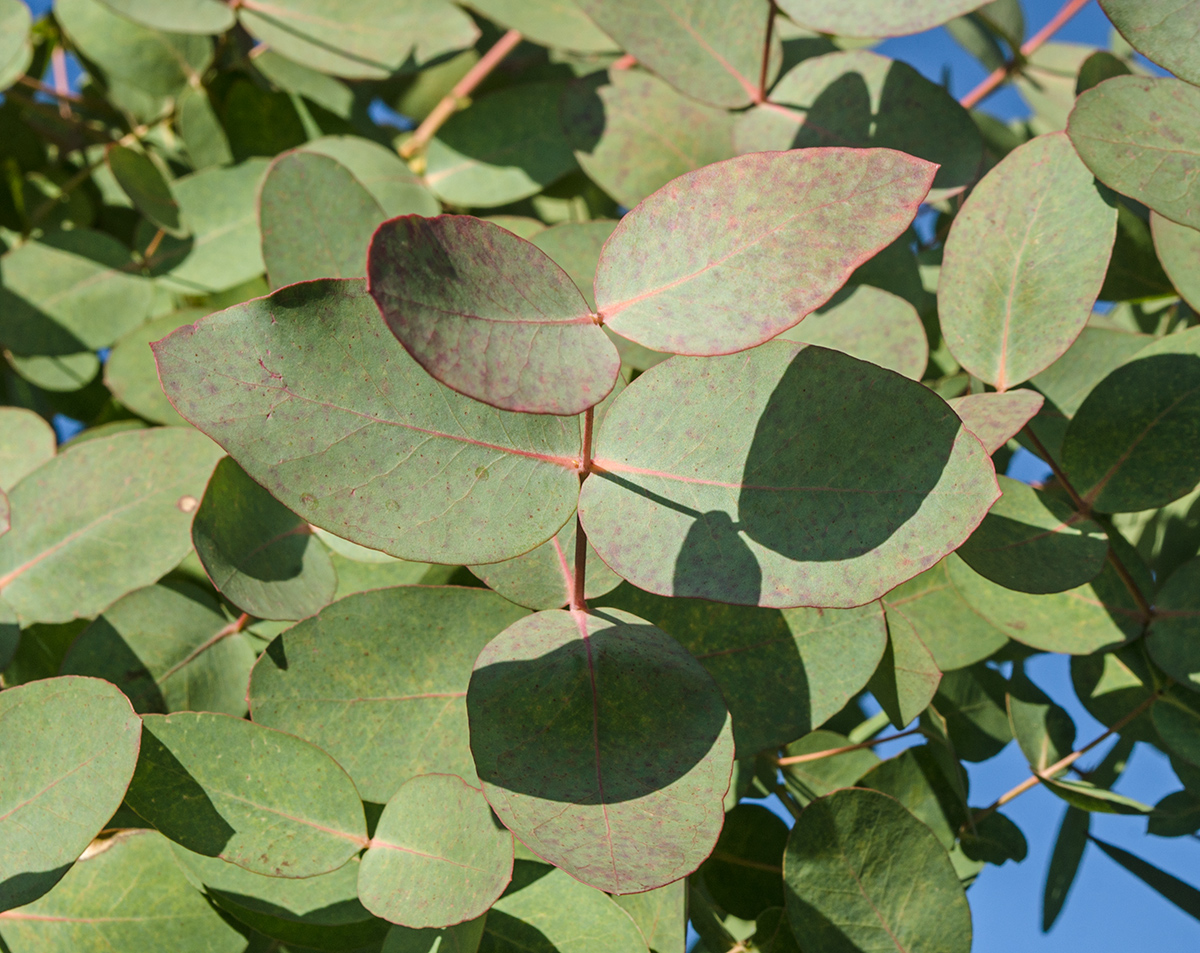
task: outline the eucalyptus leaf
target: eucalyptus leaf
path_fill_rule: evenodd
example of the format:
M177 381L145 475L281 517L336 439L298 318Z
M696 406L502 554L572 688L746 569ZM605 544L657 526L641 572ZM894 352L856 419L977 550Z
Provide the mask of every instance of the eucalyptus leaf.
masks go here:
M1042 919L1042 930L1047 932L1056 921L1066 900L1069 891L1075 880L1079 866L1087 845L1091 816L1088 812L1074 807L1068 807L1061 822L1051 857L1043 894Z
M769 907L783 905L783 888L779 874L788 837L788 826L767 808L753 804L739 804L729 812L715 849L700 871L704 886L719 906L727 912L742 919L753 919Z
M574 2L557 2L553 0L470 0L469 6L497 24L520 31L529 40L540 45L582 53L605 53L618 51L617 45L586 16Z
M836 790L852 786L882 761L870 748L858 748L853 750L798 762L785 764L782 769L786 786L790 794L805 805ZM829 730L816 730L787 745L784 751L785 758L794 758L820 754L837 749L855 747L849 738Z
M947 777L945 769L934 752L934 746L926 744L910 748L878 764L857 781L855 786L881 792L894 798L914 816L928 826L947 850L953 847L958 829L966 823L967 807L956 791L957 785Z
M1073 752L1076 735L1076 726L1067 711L1054 702L1022 672L1015 672L1008 686L1007 709L1012 732L1032 769L1040 774Z
M234 12L219 0L177 0L165 5L155 0L100 0L107 6L126 18L155 30L205 34L223 33L235 24Z
M1084 781L1052 780L1043 776L1040 781L1048 789L1074 807L1093 813L1134 814L1149 814L1151 807L1135 800Z
M1200 309L1200 271L1196 268L1200 258L1200 230L1181 225L1156 213L1151 213L1150 220L1154 246L1163 268L1182 297L1195 309Z
M1089 837L1103 852L1141 880L1155 891L1195 919L1200 919L1200 891L1129 852L1094 837Z
M1167 674L1186 687L1200 692L1200 657L1197 653L1197 643L1200 639L1200 601L1197 597L1197 579L1200 572L1200 559L1194 559L1176 569L1155 596L1155 616L1147 634L1146 645L1152 658Z
M1174 699L1168 697L1152 705L1151 714L1154 728L1161 740L1172 754L1193 765L1200 766L1200 714L1190 700Z
M9 491L24 477L52 458L56 451L56 441L54 431L46 421L32 411L17 407L7 406L0 408L0 490Z
M417 930L393 924L379 953L477 953L483 936L486 917L481 917L442 930L428 929Z
M394 151L364 137L347 135L343 136L325 136L309 141L300 147L302 151L326 156L335 160L350 171L356 180L370 192L388 217L407 214L436 215L441 211L440 202L422 185L420 180L397 155Z
M929 705L938 689L942 675L930 650L922 641L916 629L908 624L889 628L887 645L878 668L867 686L897 729L903 729Z
M908 0L900 5L884 0L844 0L834 6L818 0L781 0L779 7L797 23L814 31L850 37L875 37L896 36L923 32L983 5L982 0Z
M171 425L185 425L186 421L177 413L163 393L150 343L159 340L183 325L194 322L206 314L206 310L197 308L172 312L141 325L123 336L114 344L104 365L104 383L121 404L150 422Z
M990 392L967 395L947 401L970 431L979 438L988 452L993 454L1020 431L1042 408L1045 398L1034 390L1019 389L1000 393Z
M687 882L682 880L661 888L639 894L619 895L612 898L634 921L642 933L648 947L655 953L685 953L687 937Z
M27 69L32 58L32 49L29 38L32 19L29 7L19 0L4 0L0 5L0 89L6 88L18 79Z
M941 718L956 755L965 761L982 762L1000 753L1013 737L1005 707L1007 685L1002 675L985 665L977 665L945 673L939 685L934 704Z
M1123 37L1136 49L1154 62L1183 79L1200 84L1200 66L1194 46L1188 40L1200 31L1200 11L1191 3L1175 4L1166 0L1100 0L1103 10Z
M180 222L180 210L161 171L147 155L117 144L106 152L106 161L112 174L138 210L142 212L151 222L169 233L179 236L183 234Z

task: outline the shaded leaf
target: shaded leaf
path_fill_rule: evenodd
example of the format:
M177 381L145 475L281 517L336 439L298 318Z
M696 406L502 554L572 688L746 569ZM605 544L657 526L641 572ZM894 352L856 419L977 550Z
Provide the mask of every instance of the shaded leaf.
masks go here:
M999 753L1013 737L1005 707L1006 682L1000 673L982 664L977 664L971 667L948 672L942 677L934 703L943 720L955 754L961 759L973 762L985 761Z
M358 182L370 192L388 217L407 214L436 215L442 210L440 204L395 152L376 142L357 136L326 136L309 141L299 148L305 152L328 156L347 168Z
M1102 8L1122 36L1136 49L1154 62L1183 79L1200 84L1200 66L1191 40L1200 32L1200 10L1192 3L1177 4L1161 0L1101 0Z
M781 0L779 7L798 24L818 32L856 37L874 37L897 36L922 32L983 5L982 0L912 0L898 5L884 0L847 0L834 6L818 0Z
M1200 653L1197 649L1200 638L1200 594L1197 590L1197 580L1200 576L1200 560L1193 559L1174 571L1155 596L1155 615L1147 634L1146 645L1151 657L1165 672L1181 684L1196 691L1200 691Z
M1100 295L1100 300L1123 301L1137 301L1175 296L1175 290L1159 262L1156 254L1146 209L1121 199L1118 205L1118 226L1111 260Z
M712 849L723 821L722 801L729 784L733 750L730 719L716 684L687 652L662 631L627 613L607 608L590 613L542 612L513 624L489 644L477 659L467 698L472 750L485 794L502 821L534 852L581 879L614 893L638 892L671 882L695 870Z
M1196 267L1200 259L1200 230L1181 225L1156 213L1151 213L1150 223L1155 250L1164 270L1181 296L1195 309L1200 309L1200 270Z
M753 919L769 907L783 904L783 889L780 875L789 830L781 819L765 807L753 804L739 804L727 813L721 835L712 854L700 870L704 886L714 901L727 912L742 919Z
M107 6L128 19L155 30L185 33L214 34L223 32L234 25L235 19L232 10L219 0L177 0L165 5L155 0L100 0Z
M1200 798L1188 790L1180 790L1167 795L1156 804L1148 822L1147 833L1158 836L1169 837L1187 836L1200 830Z
M980 439L989 454L993 454L1020 431L1042 408L1045 398L1034 390L1019 389L1000 393L991 392L967 395L947 401L968 429Z
M879 791L894 798L919 820L928 826L947 850L953 847L959 828L967 822L967 810L965 802L958 792L959 785L946 773L961 770L951 757L932 744L914 746L876 765L856 782L856 786Z
M155 423L174 425L186 424L164 395L150 345L180 327L198 320L208 312L204 309L195 308L172 312L139 326L122 337L113 346L104 367L104 384L121 404L145 419Z
M785 908L775 907L766 910L756 918L755 931L751 938L753 949L762 953L801 953L788 923Z
M661 888L639 894L621 895L612 898L635 922L653 953L683 953L686 946L688 917L687 912L687 880L682 880Z
M476 919L440 930L430 929L417 930L397 925L391 927L380 953L476 953L483 937L486 917Z
M1151 711L1152 721L1159 737L1172 754L1195 766L1200 766L1200 714L1188 700L1171 698L1169 695L1153 705Z
M1200 920L1200 891L1132 854L1120 848L1105 842L1093 836L1089 836L1089 840L1096 844L1103 852L1141 880L1166 899L1194 918Z
M1058 918L1070 889L1073 884L1087 844L1091 815L1086 811L1073 807L1068 807L1059 828L1052 854L1044 888L1042 910L1042 931L1047 932Z
M1142 704L1149 701L1155 686L1155 679L1141 646L1133 645L1100 654L1076 656L1071 659L1071 675L1074 691L1089 713L1106 726L1112 726ZM1147 711L1121 730L1121 739L1154 740L1156 732L1151 722L1151 714Z
M867 685L896 728L903 729L930 704L938 688L942 675L932 655L912 626L902 625L893 630L889 628L888 643L879 666Z
M17 407L0 407L0 490L9 491L24 477L52 458L56 451L56 440L54 431L46 421L32 411Z
M180 236L184 233L180 224L180 210L161 171L147 155L117 144L106 152L106 159L109 170L138 210L155 225L172 234Z
M1128 814L1148 814L1152 810L1148 805L1085 781L1052 780L1043 776L1040 782L1051 791L1072 806L1087 811L1097 813Z
M963 833L961 839L962 848L968 857L996 865L1001 865L1009 860L1019 863L1025 859L1028 853L1028 843L1021 829L1005 815L999 812L994 812L976 823L974 831Z
M1008 685L1007 710L1012 732L1031 767L1037 773L1043 772L1073 751L1077 729L1069 714L1046 695L1021 671L1015 671Z

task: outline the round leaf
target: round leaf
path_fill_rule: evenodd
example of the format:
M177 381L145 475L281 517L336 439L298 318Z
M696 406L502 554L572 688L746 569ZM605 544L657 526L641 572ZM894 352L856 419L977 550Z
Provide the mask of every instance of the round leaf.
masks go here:
M1155 249L1165 271L1180 294L1194 309L1200 309L1200 229L1180 225L1156 213L1151 213L1151 228Z
M32 57L32 47L30 41L30 29L32 22L30 8L19 0L4 0L0 5L0 89L6 88L14 83L29 67Z
M498 899L511 879L513 860L513 835L497 824L481 791L450 775L423 775L407 781L387 803L360 867L358 890L363 904L378 916L412 928L441 928L479 917Z
M714 164L679 177L655 193L621 221L602 253L595 281L596 302L603 322L618 334L654 350L699 355L727 354L760 344L792 326L829 299L856 268L904 231L929 188L936 168L925 161L888 150L827 148L753 154Z
M691 596L749 605L849 607L864 604L932 565L968 537L997 495L992 466L979 443L938 396L896 374L824 348L778 342L736 356L705 360L675 358L647 371L615 399L596 444L594 473L584 482L578 507L590 541L609 567L639 587L665 595Z
M1200 692L1200 571L1200 559L1193 559L1174 571L1155 597L1155 615L1146 638L1146 645L1156 664L1182 685Z
M175 0L167 5L155 0L100 0L107 6L128 19L155 30L184 33L214 34L223 32L234 26L235 20L232 8L219 0Z
M583 296L590 310L594 310L593 282L599 258L604 244L611 235L617 223L613 221L591 221L587 222L565 222L538 231L528 239L554 261L572 280Z
M695 870L712 849L720 830L734 754L730 720L717 685L688 653L661 630L625 612L608 609L589 614L555 611L539 613L511 625L481 652L471 678L467 702L472 750L485 795L502 821L536 853L583 881L614 894L638 892L667 884Z
M205 309L196 308L176 311L135 328L115 343L104 366L104 384L122 405L147 420L160 424L177 425L186 423L174 409L162 391L150 343L166 336L181 326L194 322L208 313Z
M388 217L407 214L436 215L441 211L440 203L421 183L419 179L398 156L396 152L371 140L356 136L325 136L308 142L299 148L306 152L328 156L347 168L358 182L370 192Z
M404 216L385 223L371 240L367 265L369 290L392 331L410 353L433 377L459 392L499 408L527 413L578 414L600 402L614 387L621 361L570 277L534 245L500 227L469 216ZM496 281L497 270L504 272L505 281Z
M54 431L44 419L32 411L17 407L0 407L0 489L9 491L24 477L52 458L56 452L56 440Z
M54 887L118 808L137 763L141 723L126 698L113 685L95 678L66 677L30 682L0 693L0 911L30 903ZM7 925L0 919L0 934L7 934Z
M1122 36L1136 49L1155 63L1183 79L1200 84L1200 59L1196 54L1194 40L1200 33L1200 9L1193 3L1178 3L1171 0L1101 0L1102 8Z
M818 0L778 0L780 8L798 24L813 31L850 37L887 37L923 32L960 16L982 5L979 0L906 0L902 4L889 0L847 0L834 4Z

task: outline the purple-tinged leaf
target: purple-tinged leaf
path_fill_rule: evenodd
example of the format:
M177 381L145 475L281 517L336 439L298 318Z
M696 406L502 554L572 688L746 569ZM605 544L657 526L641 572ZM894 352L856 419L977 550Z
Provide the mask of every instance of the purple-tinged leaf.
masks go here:
M1027 388L1000 393L992 392L968 395L948 400L949 404L970 431L978 437L989 454L993 454L1024 427L1041 409L1045 400L1042 394Z
M920 159L883 149L819 148L745 155L683 175L656 192L621 220L601 255L595 283L596 303L604 323L617 333L651 349L691 355L728 354L758 345L791 327L830 298L847 281L854 270L905 230L928 191L937 167Z
M573 416L598 403L611 391L621 367L618 352L606 336L571 278L536 246L498 226L469 216L414 217L402 216L382 224L372 240L367 257L368 288L390 328L407 350L433 377L462 394L504 410Z

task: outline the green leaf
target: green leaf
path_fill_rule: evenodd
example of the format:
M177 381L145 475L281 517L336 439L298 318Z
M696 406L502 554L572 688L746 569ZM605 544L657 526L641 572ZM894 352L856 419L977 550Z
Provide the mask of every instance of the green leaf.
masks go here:
M0 538L0 594L24 621L57 622L95 615L125 593L152 583L180 562L190 548L189 526L204 484L221 451L197 432L178 427L128 432L93 440L54 458L24 479L9 495L13 511L21 514L15 528Z
M596 302L603 322L620 335L655 350L698 355L727 354L760 344L792 326L829 299L860 265L904 231L928 190L935 168L925 161L888 150L826 148L742 156L683 175L655 193L622 219L602 253L595 281ZM725 224L718 230L711 226L715 219ZM816 234L838 238L816 240Z
M118 808L137 762L141 724L126 698L113 686L99 679L71 677L32 682L0 693L0 912L30 903L54 887ZM0 919L0 933L8 930Z
M1071 676L1075 694L1092 716L1105 725L1111 727L1141 705L1148 702L1156 688L1154 675L1142 646L1135 644L1111 652L1073 657L1071 661ZM1121 740L1144 740L1154 742L1157 736L1148 711L1121 729Z
M1037 773L1043 772L1073 752L1076 735L1076 727L1069 714L1040 690L1022 671L1017 670L1008 684L1007 710L1012 732L1031 767Z
M1087 845L1091 816L1087 811L1069 806L1063 817L1056 839L1051 858L1043 894L1042 917L1042 932L1048 932L1058 918L1074 880Z
M994 454L1023 428L1041 410L1045 398L1034 390L1018 389L1001 393L989 392L962 396L948 401L968 429L978 437L989 454Z
M636 68L594 74L577 80L566 88L560 107L562 126L573 148L576 160L589 177L620 203L631 208L680 175L733 156L733 118L729 111L690 99L659 78Z
M221 712L240 717L246 713L246 687L256 656L252 643L231 622L214 598L189 584L172 582L136 590L114 603L81 634L67 652L60 671L65 675L89 675L107 679L121 688L139 713L195 710Z
M429 929L417 930L397 925L391 927L380 953L477 953L484 934L486 917L476 919L440 930Z
M1023 833L1017 825L1001 812L994 812L976 823L974 832L964 832L961 838L962 848L968 857L996 865L1001 865L1011 859L1018 863L1022 862L1028 854L1028 843Z
M979 574L1008 589L1031 593L1053 593L1075 588L1093 580L1106 565L1109 547L1106 533L1097 523L1080 515L1067 501L1048 493L1042 493L1027 484L999 475L998 480L1003 494L976 530L957 551L957 555Z
M941 716L957 757L972 762L982 762L998 754L1013 737L1005 707L1006 682L1001 674L983 665L977 664L971 667L948 672L943 677L933 703Z
M290 511L254 481L229 457L218 462L193 521L192 538L197 554L217 589L238 607L261 619L301 619L313 614L332 601L337 584L336 574L324 546L312 536L307 522Z
M186 424L167 399L162 390L150 345L180 327L198 320L207 313L206 309L195 308L176 311L142 325L127 333L114 344L104 367L104 384L122 405L147 420L157 423L172 425Z
M425 563L414 563L387 557L387 563L367 563L349 559L335 552L330 557L338 576L338 586L334 599L342 599L349 595L373 589L420 584L433 585L444 584L456 567L438 566Z
M395 152L373 141L356 136L327 136L310 141L301 147L302 151L330 157L348 169L359 183L370 192L388 217L409 214L433 216L441 212L440 204Z
M470 0L468 5L498 25L519 30L527 40L546 47L568 50L579 53L607 53L619 51L619 47L602 31L573 3L563 3L552 0Z
M1200 329L1190 329L1184 333L1167 336L1141 350L1097 384L1075 414L1064 435L1061 463L1085 501L1101 512L1131 512L1162 506L1188 493L1200 480L1200 430L1195 423L1200 412Z
M129 20L155 30L185 33L212 34L222 33L232 27L235 22L233 11L219 0L177 0L165 5L155 0L100 0L105 5Z
M1186 836L1200 831L1200 798L1188 790L1180 790L1167 795L1156 804L1148 822L1147 833L1157 836L1168 837Z
M1200 716L1190 698L1186 701L1168 696L1154 704L1151 710L1152 721L1159 737L1172 754L1193 765L1200 766Z
M865 686L883 654L886 636L879 608L872 604L848 610L810 609L777 610L729 605L690 599L668 599L625 585L597 601L599 605L612 606L646 619L676 639L700 662L721 688L733 719L735 743L743 755L777 747L808 733L838 712Z
M513 836L496 822L482 792L452 775L425 775L408 780L387 803L360 867L358 892L363 904L376 915L412 928L442 928L484 915L500 896L511 879L513 862Z
M898 4L884 0L848 0L832 5L819 0L780 0L779 8L798 24L813 31L849 37L888 37L923 32L983 5L983 0L911 0Z
M1195 309L1200 309L1200 275L1195 266L1195 262L1200 259L1200 230L1180 225L1152 211L1150 218L1151 229L1155 250L1163 268L1178 292Z
M770 93L770 104L758 105L740 117L734 131L737 153L822 146L875 147L893 149L939 164L929 197L931 201L957 194L977 180L982 159L981 135L968 113L941 87L927 79L906 63L895 61L868 50L847 50L805 59L780 79Z
M1200 891L1132 854L1090 835L1089 840L1096 844L1103 852L1145 883L1166 899L1194 918L1200 920Z
M137 266L126 247L110 235L81 228L53 233L10 250L0 258L4 286L0 287L0 336L8 347L20 354L66 355L108 346L150 317L154 291L152 282L135 273Z
M1130 75L1132 71L1126 61L1107 51L1099 50L1089 55L1080 66L1076 84L1076 96L1108 79L1123 75Z
M881 761L879 757L868 747L838 754L782 766L786 788L800 803L805 805L817 798L825 796L836 790L852 786ZM814 754L850 746L852 742L846 736L827 730L816 730L787 745L783 753L787 758Z
M936 666L944 672L971 665L991 655L1007 642L1007 635L977 612L958 591L949 573L950 557L881 597L889 631L898 632L907 626L932 655Z
M32 58L32 47L30 41L30 29L32 22L30 8L19 0L4 0L0 5L0 90L9 87L28 69Z
M191 851L233 863L255 873L271 876L304 878L338 869L368 843L361 801L349 776L322 750L296 737L238 718L215 713L186 712L144 716L142 750L125 801L135 812L168 837Z
M174 862L168 842L156 832L140 830L121 834L102 844L95 854L75 865L52 893L30 906L0 914L0 937L14 953L99 953L116 950L169 950L173 953L242 953L247 939L224 920L190 884Z
M752 948L760 953L801 953L787 920L786 912L782 907L768 908L756 918L755 931L751 938Z
M467 216L402 217L386 222L371 240L367 264L368 288L390 328L408 351L432 376L458 392L504 410L543 414L576 415L600 402L613 388L620 368L620 357L594 318L572 279L537 247L498 226ZM507 274L506 282L496 282L497 268Z
M812 953L892 948L899 950L936 949L950 953L968 953L971 946L971 918L965 894L949 858L934 834L895 800L878 792L850 789L810 803L793 827L783 865L789 920L801 948Z
M787 825L767 808L752 804L739 804L728 813L714 852L701 868L699 874L706 889L716 903L727 912L742 919L753 919L769 907L783 905L783 889L780 875L788 834Z
M74 393L95 384L100 366L98 356L89 351L66 355L43 355L21 356L9 352L6 356L13 368L25 380L44 390L62 393Z
M0 407L0 490L9 491L24 477L52 458L56 451L56 438L52 427L40 416L22 407Z
M384 804L411 776L437 772L457 774L474 783L475 773L468 742L465 698L474 660L490 639L527 613L483 589L403 587L366 592L341 600L280 635L262 655L249 684L249 702L255 721L296 735L322 747L348 771L366 800Z
M706 597L739 604L853 606L872 600L936 562L969 534L996 496L993 469L981 446L942 400L926 389L893 373L821 347L775 342L741 355L705 360L677 357L648 371L616 398L597 440L594 471L583 484L578 508L592 545L610 567L637 586L666 595ZM856 461L851 473L844 460Z
M949 579L968 605L1012 639L1043 651L1083 655L1122 644L1138 636L1142 628L1140 611L1126 587L1110 564L1091 582L1065 592L1039 595L1016 592L994 584L976 573L955 556L948 561ZM1134 564L1135 578L1149 576L1144 567ZM1144 592L1153 589L1146 577Z
M930 704L938 688L942 675L931 653L912 626L902 625L893 630L889 629L888 643L878 668L867 685L897 730L904 728Z
M643 935L647 946L655 953L684 953L686 945L688 917L687 912L687 880L682 880L661 888L639 894L619 895L612 898L634 921Z
M1145 642L1151 657L1165 672L1181 684L1196 691L1200 691L1200 594L1197 590L1197 580L1200 576L1200 559L1193 559L1174 571L1155 596L1155 616L1151 623Z
M1200 10L1192 3L1175 4L1167 0L1101 0L1102 8L1122 36L1136 49L1159 66L1192 83L1200 83L1200 59L1191 40L1200 32Z
M661 630L619 609L590 612L545 611L512 624L483 650L476 662L467 697L472 751L485 794L501 820L532 850L579 879L612 893L640 892L672 882L696 869L713 848L723 820L722 800L729 785L733 753L730 719L717 686L696 660Z
M377 202L343 165L328 157L298 149L277 157L269 168L259 194L259 220L263 243L262 256L273 288L299 281L320 278L353 278L366 274L366 251L375 229L387 217Z
M478 98L469 109L456 113L443 125L428 146L425 184L442 200L453 205L490 208L504 205L534 195L575 168L573 153L559 122L558 103L564 87L556 82L517 85Z
M189 86L180 93L176 103L178 129L182 143L194 168L200 170L231 163L233 159L227 138L213 107L207 91L203 86L195 88Z
M758 0L731 0L717 5L703 0L667 0L649 8L635 0L575 0L585 13L637 61L689 97L718 106L736 108L760 99L759 84L769 19L775 14ZM767 88L777 75L782 61L782 48L777 36L771 43L765 78Z
M1148 805L1085 781L1052 780L1043 776L1039 781L1052 792L1072 806L1090 812L1120 814L1148 814L1152 809Z
M928 363L929 348L925 330L915 309L904 299L868 285L848 286L798 325L782 333L779 339L829 348L894 371L913 380L920 380Z
M358 900L357 885L360 866L358 857L329 873L301 879L272 877L254 873L217 858L206 857L172 844L175 859L188 878L206 894L219 909L259 932L285 943L337 953L379 943L388 932L388 924L372 916Z
M967 821L967 807L957 790L959 785L948 776L947 770L954 772L962 770L949 755L939 758L933 744L914 746L875 766L856 782L856 787L872 789L893 797L915 817L930 828L947 851L953 846L959 829Z
M1116 208L1103 196L1065 135L1057 133L1036 138L1007 155L975 188L951 227L938 288L940 323L945 340L956 360L969 372L1003 392L1047 368L1067 350L1084 327L1103 284L1116 231Z
M1194 171L1200 152L1200 89L1179 80L1153 77L1127 76L1108 80L1080 96L1069 118L1068 133L1081 159L1100 181L1179 224L1200 229L1200 184L1196 183Z
M421 64L447 53L471 46L480 33L466 13L444 0L411 0L399 6L383 0L270 0L243 0L238 9L238 21L250 34L284 56L322 72L350 78L385 79L412 57Z
M180 210L162 173L148 155L117 144L106 151L106 159L108 167L117 182L129 197L135 207L155 225L172 235L182 237L185 233L180 224Z
M1157 257L1149 223L1149 213L1141 206L1134 207L1128 200L1121 200L1118 205L1118 227L1111 260L1100 295L1100 300L1115 301L1142 301L1147 299L1175 297L1175 291Z
M575 418L518 415L490 409L433 382L387 329L360 281L320 281L295 285L212 316L156 344L155 351L165 390L181 413L224 446L254 480L301 517L351 541L409 560L450 564L499 561L524 553L555 535L574 510L578 491L579 428Z
M519 861L514 870L513 888L494 905L487 918L480 953L646 953L646 941L632 919L614 900L603 893L573 879L564 871Z

